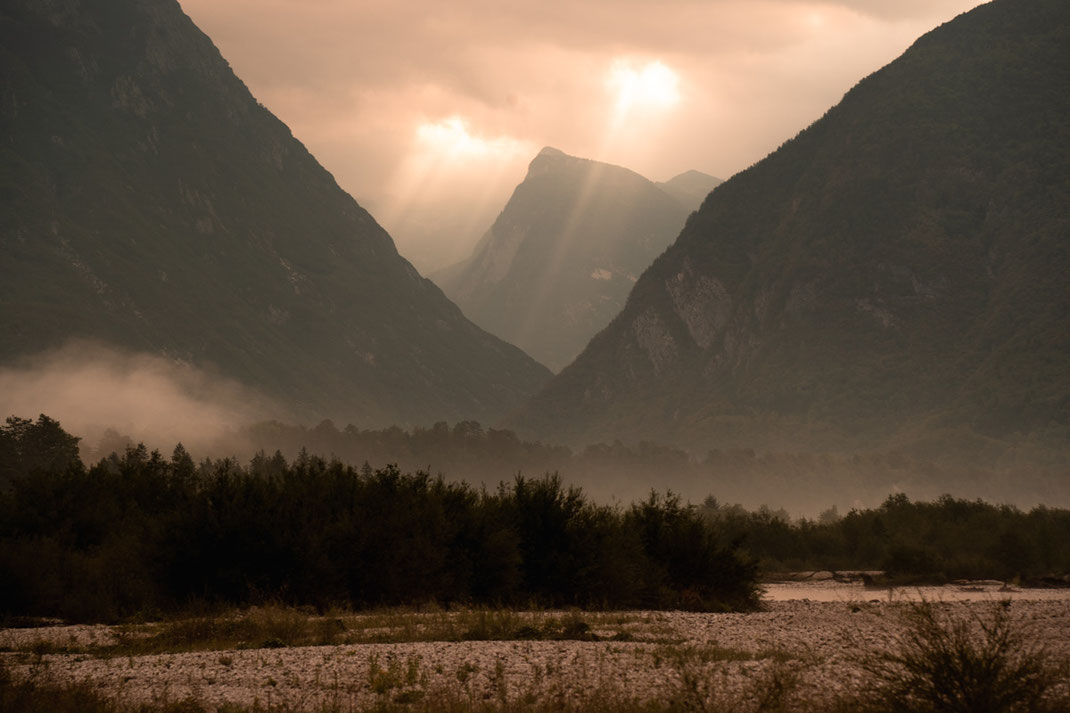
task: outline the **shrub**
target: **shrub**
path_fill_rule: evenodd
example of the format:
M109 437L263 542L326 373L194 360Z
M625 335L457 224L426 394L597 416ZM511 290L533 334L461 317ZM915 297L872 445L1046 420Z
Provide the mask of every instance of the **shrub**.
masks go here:
M905 614L906 626L891 650L871 656L861 663L874 680L874 697L869 707L874 711L893 713L1038 713L1065 709L1051 701L1053 685L1060 679L1055 665L1028 625L1012 615L1009 601L994 603L986 615L971 609L971 616L956 616L952 610L925 601L910 605Z

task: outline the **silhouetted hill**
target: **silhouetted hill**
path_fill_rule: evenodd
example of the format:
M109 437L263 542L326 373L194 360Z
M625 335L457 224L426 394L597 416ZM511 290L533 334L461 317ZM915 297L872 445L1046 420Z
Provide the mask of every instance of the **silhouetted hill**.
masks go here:
M1070 408L1070 31L1070 5L1063 0L996 0L924 35L899 59L859 83L826 115L770 156L715 189L669 249L640 277L621 314L513 420L521 432L572 443L619 437L706 446L742 444L818 448L882 444L934 448L993 439L1051 439L1066 446Z
M364 424L429 422L448 417L493 420L543 384L549 373L519 350L474 327L440 291L399 256L389 235L333 180L281 122L256 101L213 46L172 0L7 0L0 9L0 281L0 359L9 360L81 336L212 367L271 395L303 417L330 415Z
M663 182L657 182L657 186L674 197L687 207L694 209L700 206L707 195L717 186L724 182L720 179L696 170L689 170Z
M703 181L686 177L673 184L684 198L678 198L628 169L566 155L548 146L535 157L526 176L469 259L431 276L476 324L523 349L555 371L571 361L593 335L619 312L636 278L675 237L689 212L701 202L701 197L687 199L687 191Z

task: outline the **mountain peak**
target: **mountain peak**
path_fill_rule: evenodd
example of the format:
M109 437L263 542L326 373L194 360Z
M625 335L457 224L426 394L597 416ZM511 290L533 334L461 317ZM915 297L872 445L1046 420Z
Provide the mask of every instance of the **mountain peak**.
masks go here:
M697 170L691 169L679 174L668 180L657 184L660 188L675 197L686 205L699 205L712 190L724 181L715 177Z
M664 182L665 184L678 183L687 183L697 181L707 181L709 180L718 181L722 180L703 172L694 169L690 169L676 175Z
M637 281L622 312L513 420L514 427L543 439L580 443L611 439L661 441L694 448L828 449L914 446L931 449L1021 437L1067 439L1070 428L1070 291L1066 290L1069 165L1063 158L1070 152L1070 74L1051 68L1070 66L1070 6L1063 0L994 0L928 33L895 61L862 81L820 119L769 156L710 193L674 243Z
M446 293L462 307L466 315L482 327L520 347L553 370L563 367L622 307L635 278L666 247L679 232L691 208L640 175L625 168L569 155L547 146L532 161L527 175L467 262L433 276Z
M5 217L0 243L0 362L22 358L82 337L139 353L170 355L234 378L274 399L300 419L338 418L365 427L465 419L494 421L541 385L550 373L517 349L480 330L398 254L389 235L334 180L278 119L260 105L175 0L108 0L60 3L62 12L36 0L5 0L0 15L0 116L5 139L0 145L0 215Z
M565 170L570 170L594 164L595 162L569 155L555 148L546 146L530 161L527 178Z

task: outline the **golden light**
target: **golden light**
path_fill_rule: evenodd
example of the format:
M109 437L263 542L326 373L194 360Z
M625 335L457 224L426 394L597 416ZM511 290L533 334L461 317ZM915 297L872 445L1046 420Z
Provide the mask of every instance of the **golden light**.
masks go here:
M471 135L463 118L453 116L437 122L420 124L416 131L417 140L423 149L440 156L448 156L455 159L462 158L477 158L501 154L510 154L517 150L518 142L510 138L502 137L487 139Z
M628 60L618 59L612 64L607 82L608 87L616 94L616 112L619 118L636 109L644 110L669 108L680 101L679 77L673 70L660 61L652 61L638 68Z
M381 202L375 217L402 242L395 230L427 246L440 227L448 231L448 235L437 235L436 242L456 240L460 246L468 235L479 236L485 231L508 197L507 191L523 177L525 168L537 149L531 142L505 135L489 135L480 131L480 126L459 115L452 115L413 124L409 150L386 183L386 199ZM449 263L466 256L467 252L453 254L439 250L439 255L447 255Z

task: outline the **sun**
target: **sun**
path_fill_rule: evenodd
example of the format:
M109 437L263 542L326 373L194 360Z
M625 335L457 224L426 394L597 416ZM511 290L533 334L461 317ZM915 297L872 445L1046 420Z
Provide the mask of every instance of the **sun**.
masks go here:
M621 118L635 110L661 110L671 108L680 101L679 77L672 69L660 61L652 61L640 66L628 60L616 59L611 66L606 84L616 97L616 115Z

